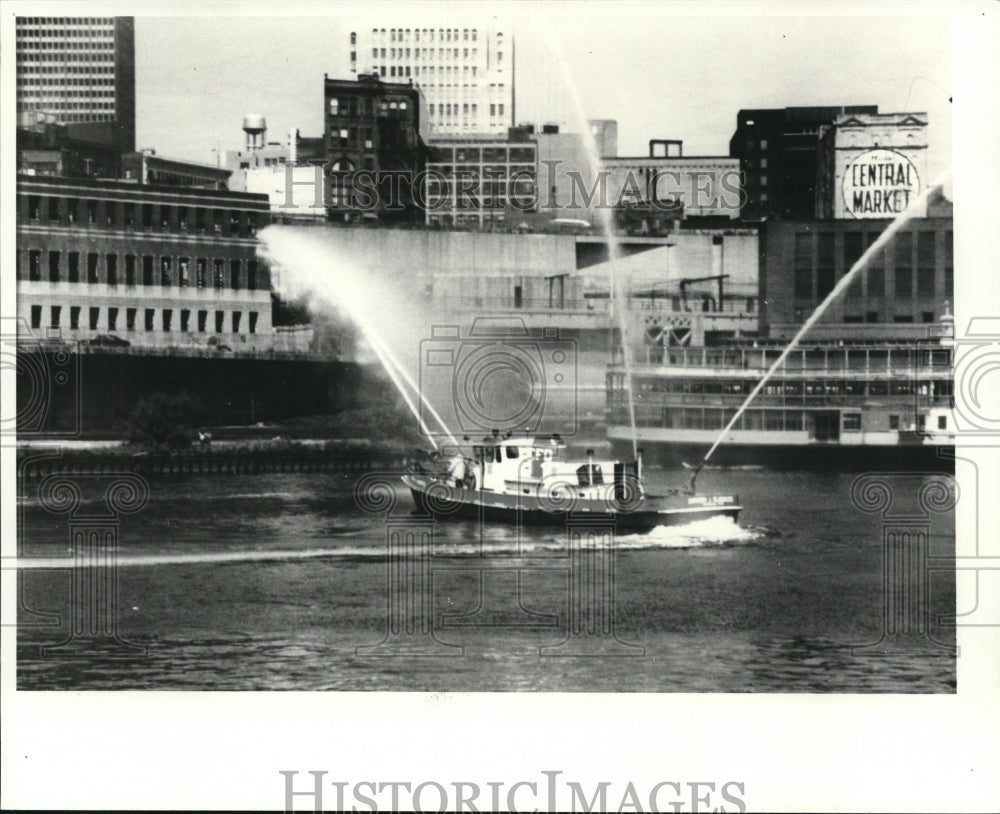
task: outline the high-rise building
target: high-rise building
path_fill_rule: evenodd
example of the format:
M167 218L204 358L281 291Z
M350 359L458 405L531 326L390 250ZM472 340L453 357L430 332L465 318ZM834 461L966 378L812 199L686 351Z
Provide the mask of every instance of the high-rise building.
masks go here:
M134 22L132 17L51 17L19 16L16 21L17 123L24 128L44 123L65 124L73 138L113 146L123 152L135 150L135 63Z
M374 74L389 82L411 80L421 88L427 101L432 132L438 134L468 134L483 133L503 135L514 122L514 42L509 27L498 19L460 20L432 26L426 18L412 20L394 19L387 25L358 21L349 26L348 71L353 74Z

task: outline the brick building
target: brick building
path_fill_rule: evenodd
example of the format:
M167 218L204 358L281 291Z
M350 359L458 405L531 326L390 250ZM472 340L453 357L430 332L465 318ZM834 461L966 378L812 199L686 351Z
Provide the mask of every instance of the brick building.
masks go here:
M421 221L423 214L414 195L414 187L426 164L426 146L430 132L426 107L421 91L411 83L385 83L376 75L363 74L352 80L325 79L324 100L324 127L328 181L325 196L330 220L355 221L365 214L389 221Z

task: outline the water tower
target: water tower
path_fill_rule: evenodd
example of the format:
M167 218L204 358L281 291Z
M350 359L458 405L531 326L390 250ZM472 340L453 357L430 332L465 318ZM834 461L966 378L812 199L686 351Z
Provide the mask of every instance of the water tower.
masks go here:
M242 128L246 134L246 151L251 154L265 145L266 131L266 121L264 116L259 114L247 114L244 119Z

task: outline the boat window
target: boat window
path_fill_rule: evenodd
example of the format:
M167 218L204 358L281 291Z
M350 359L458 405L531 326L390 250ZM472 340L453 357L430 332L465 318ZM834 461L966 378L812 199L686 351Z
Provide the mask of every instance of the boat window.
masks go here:
M509 459L515 459L519 457L518 447L514 446L506 446L506 457Z
M584 464L577 468L578 484L580 486L604 484L603 473L600 465L594 464Z

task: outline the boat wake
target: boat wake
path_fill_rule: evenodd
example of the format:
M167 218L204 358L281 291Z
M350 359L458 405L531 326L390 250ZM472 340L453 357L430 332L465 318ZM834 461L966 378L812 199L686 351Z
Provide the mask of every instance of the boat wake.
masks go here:
M647 532L617 536L616 542L620 550L635 550L657 548L688 548L745 543L757 540L762 536L761 530L742 528L731 518L718 516L682 525L658 526Z
M116 565L123 568L156 566L212 564L222 565L255 562L270 562L275 563L327 559L350 560L385 560L387 553L384 544L369 547L349 546L287 550L234 550L210 552L176 552L152 554L119 554ZM615 539L615 547L620 551L633 551L653 549L683 549L741 544L755 541L769 534L767 529L743 528L730 518L719 516L683 525L658 526L648 532L619 535ZM514 559L534 556L567 555L567 542L564 536L555 535L542 539L518 540L514 538L485 540L480 543L441 540L434 543L432 557L461 557L506 556ZM70 569L79 564L71 557L18 557L14 567L20 570ZM345 536L349 536L355 531L346 529Z
M706 465L700 468L705 471L717 471L721 470L732 471L763 471L766 466L759 464L742 464L738 465ZM696 470L698 467L683 461L680 463L685 470Z

